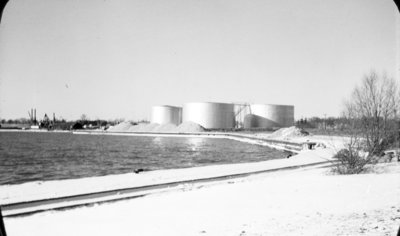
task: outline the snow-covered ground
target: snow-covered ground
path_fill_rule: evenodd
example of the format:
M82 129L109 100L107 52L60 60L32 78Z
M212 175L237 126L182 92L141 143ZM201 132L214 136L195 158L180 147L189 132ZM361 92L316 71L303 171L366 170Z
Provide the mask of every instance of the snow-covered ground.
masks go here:
M383 164L378 173L341 176L328 174L326 169L296 170L276 172L227 181L207 187L201 184L189 185L183 190L91 207L84 207L65 211L47 212L19 218L6 218L5 223L8 235L12 236L37 235L155 235L357 235L396 235L396 231L400 224L400 163Z
M330 174L327 169L308 169L288 170L255 175L248 177L217 182L213 184L187 184L182 188L141 198L62 211L45 212L24 217L4 218L8 235L178 235L396 235L396 231L400 224L400 163L391 163L378 165L371 174L340 176ZM158 171L70 180L26 183L20 185L0 186L0 204L97 191L216 176L301 165L331 160L334 153L342 147L345 138L320 136L294 136L283 139L287 141L297 142L314 141L324 143L328 148L302 152L290 158L256 163L234 164Z
M339 146L342 142L342 138L329 137L299 136L295 135L291 135L290 139L286 138L287 140L300 143L309 140L311 140L325 143L328 148L309 151L304 151L297 155L289 159L280 159L254 163L234 164L207 166L202 167L167 170L162 170L147 172L143 172L139 174L127 174L88 178L57 181L38 181L15 185L4 185L0 186L0 204L4 204L65 196L118 189L135 187L147 185L167 183L171 182L201 178L207 178L234 174L266 170L316 163L332 160L332 157L337 150L336 146ZM221 138L230 138L236 140L253 144L258 144L258 142L253 140L248 140L235 137L225 136L222 133L217 135L203 135L204 137ZM125 134L109 133L109 135L161 135L159 134ZM298 131L294 128L287 128L292 134ZM260 137L256 134L251 135L244 135L244 137ZM100 135L97 133L89 133L87 134ZM280 139L275 134L275 139ZM334 142L336 145L329 145ZM161 134L165 136L170 134ZM177 135L170 135L173 137Z
M345 143L349 142L350 138L345 136L323 135L315 135L311 134L307 135L302 135L298 128L292 127L287 128L283 128L274 133L269 132L243 133L229 133L237 136L239 135L245 137L265 139L270 139L280 141L292 142L297 143L302 143L310 141L311 142L316 142L324 144L327 147L333 149L337 151L343 148ZM288 130L285 132L279 131L281 130Z
M0 204L4 204L65 196L110 190L143 186L195 179L216 177L242 173L260 171L302 165L324 162L329 160L333 152L329 149L320 149L320 150L304 152L301 154L288 159L279 159L267 161L250 163L232 164L219 165L189 168L178 169L160 170L147 172L135 173L76 179L53 181L38 181L15 185L4 185L0 186Z

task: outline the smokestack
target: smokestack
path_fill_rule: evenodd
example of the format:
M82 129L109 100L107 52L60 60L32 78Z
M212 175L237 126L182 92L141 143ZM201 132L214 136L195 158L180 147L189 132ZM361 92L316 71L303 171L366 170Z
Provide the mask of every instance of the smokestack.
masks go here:
M37 123L36 114L36 107L34 110L34 123L36 124Z
M55 113L53 113L53 122L54 124L56 120L55 116Z

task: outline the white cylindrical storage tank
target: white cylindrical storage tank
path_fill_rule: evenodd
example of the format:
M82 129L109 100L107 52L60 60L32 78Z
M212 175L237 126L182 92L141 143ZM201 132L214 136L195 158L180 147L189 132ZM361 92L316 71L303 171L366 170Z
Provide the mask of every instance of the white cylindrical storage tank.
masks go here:
M201 102L195 103L186 103L183 107L183 122L188 122L188 121L196 123L208 129L221 129L234 128L235 125L234 104L223 103Z
M253 128L264 128L285 127L289 127L294 125L294 106L290 105L281 105L259 104L251 104L250 107L252 116L254 115L253 119L257 118L257 122L253 122L258 126Z
M244 117L243 126L245 129L254 128L260 128L260 124L258 123L263 119L259 119L259 117L255 115L251 114L248 114Z
M180 107L170 106L166 105L163 105L159 106L153 106L152 109L151 123L163 124L167 124L169 123L177 125L181 124L182 118L182 108Z

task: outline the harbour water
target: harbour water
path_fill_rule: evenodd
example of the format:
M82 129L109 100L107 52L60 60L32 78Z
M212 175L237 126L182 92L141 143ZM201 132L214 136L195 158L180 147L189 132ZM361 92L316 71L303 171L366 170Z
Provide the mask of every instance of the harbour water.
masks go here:
M285 156L282 152L265 147L240 142L226 139L218 139L198 137L162 137L91 135L80 135L69 133L43 132L0 132L0 185L11 184L17 184L34 181L58 180L128 173L132 172L136 169L152 170L201 166L207 165L263 161L273 159L281 158Z

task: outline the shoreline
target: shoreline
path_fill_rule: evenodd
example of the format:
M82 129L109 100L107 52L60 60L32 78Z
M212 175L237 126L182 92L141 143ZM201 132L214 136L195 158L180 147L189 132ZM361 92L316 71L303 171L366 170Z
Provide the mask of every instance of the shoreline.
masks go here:
M249 134L243 134L232 132L206 132L179 133L157 132L113 132L98 130L84 130L86 131L78 130L30 130L8 129L0 129L0 132L11 132L42 133L68 133L82 135L100 135L123 136L134 136L157 137L188 137L217 138L228 139L246 143L256 145L266 146L276 150L298 154L301 150L301 142L296 142L284 140L274 139L260 138L255 135Z
M301 143L297 142L293 142L275 139L258 138L258 137L254 135L252 136L248 134L243 135L238 133L228 132L205 132L183 133L168 133L146 132L119 132L97 131L73 131L72 134L91 135L105 135L128 136L135 136L158 137L191 137L214 138L223 138L256 145L267 146L274 149L282 151L290 152L298 154L301 150Z
M222 164L213 164L205 166L157 170L140 172L140 174L129 173L73 179L42 181L34 181L20 184L4 185L0 185L0 204L7 204L15 202L36 200L44 198L65 196L86 193L113 190L111 189L138 187L176 181L184 181L190 179L213 178L225 175L231 175L293 167L318 163L330 163L335 152L332 148L326 148L314 150L297 151L295 155L290 158L279 159L257 162ZM79 131L67 132L77 135L107 135L130 136L173 137L188 137L221 138L228 139L252 144L265 146L282 151L289 150L293 153L293 149L287 147L287 143L297 145L301 142L291 142L280 140L272 140L277 143L267 143L271 140L262 139L254 136L249 138L249 134L243 135L228 133L215 132L211 133L187 133L183 134L159 133L144 133L93 131ZM23 193L30 193L29 196L22 194ZM24 132L37 132L36 131L21 131Z
M35 133L45 133L47 132L52 133L50 132L59 133L72 133L72 131L70 130L54 130L36 129L0 129L0 133L3 132L18 132Z
M331 175L324 169L301 169L260 174L211 184L184 184L181 188L153 194L149 196L110 203L59 211L49 211L22 217L5 217L5 226L9 235L70 235L72 231L66 231L65 228L73 228L75 235L219 235L350 235L395 235L400 224L400 209L399 205L400 183L398 176L400 169L400 163L388 163L381 166L387 170L382 173L370 173L358 175Z
M220 176L242 174L250 172L258 172L284 168L294 167L319 163L329 163L333 154L331 149L322 149L303 152L288 159L277 159L259 162L240 163L212 165L195 167L172 169L167 169L141 172L138 174L133 173L102 176L73 179L42 181L34 181L20 184L10 185L0 185L0 204L8 204L25 201L30 201L52 197L59 197L71 195L111 190L121 188L128 188L167 183L170 182L183 181L192 179L213 178Z
M153 191L140 197L103 204L97 204L62 210L52 210L26 216L4 218L8 235L69 235L65 228L76 228L75 235L108 235L112 234L159 235L319 235L394 235L400 223L400 201L397 197L400 193L400 163L387 163L379 165L380 170L358 175L331 175L326 167L313 167L284 170L282 168L320 162L331 163L333 155L344 139L324 136L294 137L288 141L300 143L309 140L315 140L328 144L328 148L304 151L288 159L279 159L260 162L216 165L178 169L159 170L146 172L56 181L37 181L18 185L0 186L0 204L4 204L92 192L112 190L118 188L148 186L182 180L188 180L253 171L272 170L276 171L256 174L212 182L195 183L187 182L175 187L168 187L163 191ZM132 134L136 136L152 135L160 136L157 134ZM167 136L183 137L175 134L163 134ZM114 134L109 135L133 135L130 133ZM204 138L212 138L209 134Z

